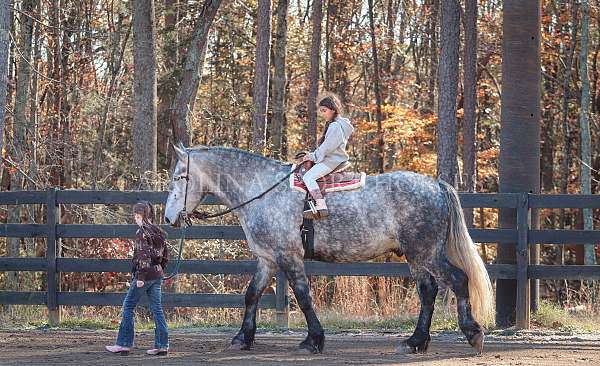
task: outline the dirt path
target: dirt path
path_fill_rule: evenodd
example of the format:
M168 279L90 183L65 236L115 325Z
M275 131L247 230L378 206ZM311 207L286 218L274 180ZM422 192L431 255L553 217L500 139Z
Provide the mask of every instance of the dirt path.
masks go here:
M600 334L569 335L561 334L523 333L519 335L492 334L487 337L485 353L477 357L459 333L446 333L434 334L428 354L404 355L394 353L395 347L407 334L361 333L327 333L325 354L317 355L298 354L294 351L305 334L299 331L279 332L258 332L256 339L256 345L252 351L223 351L236 330L184 329L170 330L171 351L168 357L158 358L146 356L144 350L152 345L153 331L138 332L136 340L137 348L128 356L116 356L103 351L104 345L113 344L117 331L95 330L0 330L0 365L24 365L28 364L63 365L67 364L88 365L191 365L200 364L223 365L433 365L550 365L555 366L600 365Z

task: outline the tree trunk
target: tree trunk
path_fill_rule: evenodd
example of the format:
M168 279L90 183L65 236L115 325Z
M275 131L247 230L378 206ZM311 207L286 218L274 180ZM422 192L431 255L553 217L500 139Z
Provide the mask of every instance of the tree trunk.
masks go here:
M383 66L384 76L390 80L387 84L386 92L383 97L387 102L387 104L394 104L396 100L395 92L396 86L395 78L392 72L392 64L393 58L396 53L395 45L398 44L402 44L402 40L396 43L395 36L396 21L398 16L398 12L402 1L398 0L395 3L394 0L387 0L386 37L386 51L384 57ZM389 153L388 158L389 160Z
M223 0L205 0L204 4L197 20L193 33L192 39L187 52L185 64L180 77L179 84L173 103L171 122L173 125L173 135L174 143L182 142L187 146L191 145L191 112L193 112L196 96L201 77L208 40L209 31L218 9ZM171 166L175 160L171 159Z
M164 40L165 44L162 48L164 74L159 77L157 94L159 102L157 109L157 163L158 169L169 169L172 149L169 144L173 142L172 128L170 121L172 104L174 99L177 88L177 81L175 77L179 64L179 30L177 24L180 18L179 13L179 0L164 0Z
M427 107L434 111L435 109L435 96L436 82L439 82L438 68L439 63L438 54L438 29L437 24L440 5L440 0L431 0L430 5L431 12L430 19L429 35L430 39L429 49L430 53L430 70L428 90L428 103ZM445 7L451 4L444 4Z
M62 105L62 84L51 83L49 96L47 99L47 104L50 126L50 131L49 151L54 153L46 155L46 162L50 169L50 184L53 186L61 186L63 182L64 168L64 157L61 153L62 130L64 127L60 118ZM51 72L51 76L54 80L63 81L63 70L61 70L62 49L61 44L60 20L61 0L53 0L50 11L50 20L53 27L49 39L49 48L51 51L48 55L49 63L48 68Z
M284 128L286 125L286 93L287 83L286 66L287 40L287 27L288 0L278 0L277 11L277 27L275 35L273 58L274 71L273 75L272 88L272 153L274 158L281 159L285 158L282 153L283 142L284 138L283 135L287 133Z
M465 13L464 26L465 32L463 69L464 67L464 101L463 108L464 112L463 125L463 149L462 153L463 165L463 190L469 192L474 192L476 187L477 178L476 171L476 137L477 127L476 123L477 89L477 50L478 46L477 37L477 0L465 0ZM473 224L473 209L469 208L465 210L465 220L470 228Z
M18 172L11 175L10 187L11 191L19 191L23 189L25 184L25 178L19 171L26 172L25 147L28 145L26 140L27 130L29 123L29 119L27 115L28 104L30 97L32 45L33 27L33 21L31 15L36 6L36 0L25 0L22 5L22 12L19 17L19 21L20 27L19 32L20 37L18 46L20 50L20 58L18 59L17 78L13 125L12 159L18 168ZM10 257L16 257L20 256L20 238L8 238L7 245L7 255ZM21 223L22 205L14 205L9 212L9 222L16 223ZM18 277L16 272L9 272L7 276L7 288L12 289L18 289Z
M562 115L562 128L564 145L565 149L561 167L562 178L561 176L561 193L567 193L567 189L569 180L571 161L571 153L572 147L569 122L569 100L571 92L569 87L573 68L574 68L576 43L578 30L578 3L574 0L572 11L572 24L570 44L568 59L566 62L565 76L563 82ZM564 222L564 210L561 210L561 222Z
M154 7L154 0L147 1L133 1L133 42L134 64L134 111L132 136L133 140L133 168L140 181L142 187L150 188L149 183L145 181L145 174L149 172L156 173L157 165L156 155L157 145L156 136L157 132L156 105L157 92L156 79L156 64L155 45L156 31L154 23L155 12Z
M439 103L437 142L437 177L454 186L456 185L457 163L456 114L456 107L458 76L460 21L460 5L458 0L442 1L441 12L441 45L439 71Z
M0 154L3 150L5 123L5 114L7 102L8 67L9 52L10 38L9 33L12 20L12 0L0 0Z
M29 120L30 128L30 145L29 168L28 172L33 181L29 181L29 185L27 189L34 190L40 188L37 186L38 178L38 162L39 130L38 107L39 100L38 96L39 86L39 76L37 72L32 73L30 112ZM41 46L40 42L42 31L42 27L38 24L34 24L35 30L32 39L33 44L34 44L32 56L33 56L32 62L33 68L40 64L41 58ZM35 206L31 205L31 211L35 211ZM38 0L36 0L38 9L40 5ZM35 238L29 238L34 242L35 242Z
M564 146L563 158L560 165L560 192L564 194L568 193L568 189L570 173L572 145L571 138L571 134L569 122L569 101L571 92L569 87L571 80L572 71L574 67L576 43L578 30L578 2L572 1L572 14L570 46L568 53L562 88L562 131ZM564 230L566 223L566 209L560 209L559 214L560 228ZM565 246L561 245L561 262L564 262ZM580 256L576 256L576 260L581 260Z
M503 26L501 117L499 171L500 193L519 192L539 193L540 173L540 100L541 94L540 35L540 1L505 0L503 4L504 15ZM509 326L515 323L516 288L516 280L497 280L496 307L496 321L498 326ZM498 245L497 263L512 264L516 262L515 245ZM516 228L516 209L500 209L499 228Z
M78 88L67 87L70 85L77 85L77 80L78 68L72 66L76 60L71 57L79 46L76 42L78 37L73 30L81 27L77 12L79 6L73 1L64 1L62 5L67 16L61 24L62 29L60 33L62 38L61 45L60 60L61 80L62 84L59 90L61 91L60 115L60 120L61 130L59 147L62 164L61 181L61 186L66 187L70 187L73 180L73 160L74 152L72 136L72 124L73 118L72 111L77 104L78 92Z
M590 95L590 85L588 71L588 64L589 18L589 0L582 0L582 26L580 60L580 70L579 72L582 84L580 124L581 142L581 194L591 194L591 173L590 169L591 163L591 141L589 119ZM596 264L595 248L594 244L589 244L585 246L585 265L591 265ZM584 230L593 230L593 224L592 209L583 209Z
M309 77L310 87L309 85L308 106L308 115L309 119L308 128L308 142L311 149L317 148L317 99L319 83L319 66L321 47L321 26L323 14L322 13L322 0L314 0L312 6L312 31L311 54Z
M385 146L384 139L384 134L382 126L382 122L383 118L382 113L382 99L380 87L380 70L378 58L375 29L375 23L373 13L373 0L368 0L368 8L370 24L370 33L374 72L374 89L376 101L376 110L377 136L377 148L376 152L377 158L377 170L381 175L384 171L384 150Z
M253 95L254 108L253 119L253 136L252 147L254 151L263 154L265 149L266 141L266 131L269 85L270 54L271 42L271 0L258 0L258 6L257 23L256 46L255 77L254 76Z

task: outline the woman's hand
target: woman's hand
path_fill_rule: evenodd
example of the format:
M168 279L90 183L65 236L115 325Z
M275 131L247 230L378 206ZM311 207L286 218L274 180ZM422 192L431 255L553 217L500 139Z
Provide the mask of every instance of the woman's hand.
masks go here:
M138 280L136 282L137 287L139 288L144 286L144 281Z
M304 155L302 159L302 162L310 161L311 160L308 153Z

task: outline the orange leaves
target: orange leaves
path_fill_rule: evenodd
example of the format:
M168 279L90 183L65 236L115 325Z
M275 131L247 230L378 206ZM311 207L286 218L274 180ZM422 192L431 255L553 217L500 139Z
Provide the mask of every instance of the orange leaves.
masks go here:
M479 162L484 163L488 161L493 159L497 160L499 155L499 147L492 147L492 148L482 151L478 152L477 157Z
M405 169L431 175L435 174L436 158L434 147L434 132L437 119L434 114L426 113L399 105L383 105L382 110L384 118L382 125L386 146L393 146L395 151L395 158L396 164L391 170ZM375 111L375 104L355 108L354 111L362 111L363 118L352 122L356 128L354 141L364 141L371 145L377 144L377 124L374 119ZM367 113L371 116L369 120Z

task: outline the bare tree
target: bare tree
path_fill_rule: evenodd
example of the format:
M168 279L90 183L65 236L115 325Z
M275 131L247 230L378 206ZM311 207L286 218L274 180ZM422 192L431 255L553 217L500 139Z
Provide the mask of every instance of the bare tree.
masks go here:
M7 97L8 71L8 61L9 55L10 35L9 37L12 13L12 0L0 0L0 153L3 149L3 141L5 121L5 110L7 103L6 99Z
M156 31L154 21L155 12L154 7L154 0L146 1L133 1L133 42L134 64L134 95L133 140L133 163L136 174L141 178L146 171L156 172L157 166L156 154L157 146L157 119L156 100L157 96L156 77L156 64L155 43Z
M429 46L429 64L430 69L428 91L428 106L432 111L435 110L435 96L436 82L439 82L438 68L439 64L438 55L438 24L440 5L440 0L429 0L429 7L430 11L428 20Z
M374 89L376 101L376 110L377 136L377 160L376 158L377 166L377 170L380 174L384 172L384 149L385 145L384 138L384 132L382 126L382 99L380 87L380 68L378 58L375 29L375 23L373 13L373 0L368 0L368 9L370 24L370 33L373 62L374 72L373 79L374 77Z
M20 13L19 20L20 27L19 32L20 37L18 47L20 57L18 61L17 74L17 82L15 92L16 97L14 111L13 126L12 159L18 168L18 173L12 175L10 185L11 191L18 191L23 189L25 184L25 176L20 173L26 171L26 164L25 154L27 129L29 122L27 113L28 103L30 98L31 66L33 27L33 21L30 15L36 7L37 0L25 0L22 5L22 12ZM11 257L16 257L20 256L20 238L9 238L7 245L7 254ZM21 219L22 211L22 207L18 205L12 207L9 214L9 221L18 223ZM7 287L15 289L18 285L17 272L10 272L7 277Z
M273 64L274 68L272 84L272 149L274 158L284 158L284 135L287 132L285 128L287 124L286 115L286 89L287 85L286 66L287 41L288 25L287 27L288 0L278 0L277 11L277 28L275 34L275 38L273 54Z
M312 31L311 52L311 56L309 76L309 83L310 81L308 100L308 115L309 119L308 130L309 147L315 148L317 144L317 108L316 101L318 93L321 43L321 34L323 13L322 8L322 0L314 0L312 7Z
M463 164L463 190L469 192L474 192L477 178L476 173L476 133L477 129L476 120L476 112L477 100L476 96L477 84L477 1L475 0L465 0L465 13L464 25L465 33L463 66L464 70L464 103L463 107L464 111L463 126L463 150L462 154ZM470 227L473 223L473 209L465 209L465 219Z
M580 133L581 137L581 194L591 194L591 140L589 119L590 97L590 85L588 71L588 62L587 62L589 50L588 46L589 40L589 0L582 0L581 4L582 14L581 44L579 72L582 83L581 92ZM589 244L585 246L585 265L591 265L596 264L595 244ZM583 209L584 230L593 230L593 222L592 209Z
M260 153L264 153L266 142L266 129L269 86L269 72L270 58L271 36L271 0L258 0L257 26L256 45L256 52L255 73L253 89L254 112L253 117L253 150Z
M113 99L118 80L125 51L131 33L132 23L128 27L123 41L121 41L122 31L121 26L123 18L119 17L116 30L113 36L113 40L111 50L111 61L108 66L110 76L109 87L104 97L105 103L100 124L100 128L98 132L98 140L95 147L94 154L94 159L92 181L92 188L96 190L98 181L98 176L100 169L104 147L106 130L110 113L113 107Z
M191 144L191 122L189 118L194 107L198 87L201 80L201 74L204 62L208 41L208 35L218 9L223 0L205 0L196 22L190 44L188 48L185 63L179 81L179 86L176 93L171 111L171 122L173 126L174 143L181 142L188 146Z
M169 169L172 150L169 144L173 142L173 133L171 123L171 109L177 88L177 78L174 77L175 73L179 71L180 62L179 44L180 27L177 26L178 22L184 14L180 14L181 5L178 0L163 0L164 44L161 50L162 58L162 65L158 67L164 67L164 73L159 73L157 96L159 101L157 108L157 135L158 169Z

